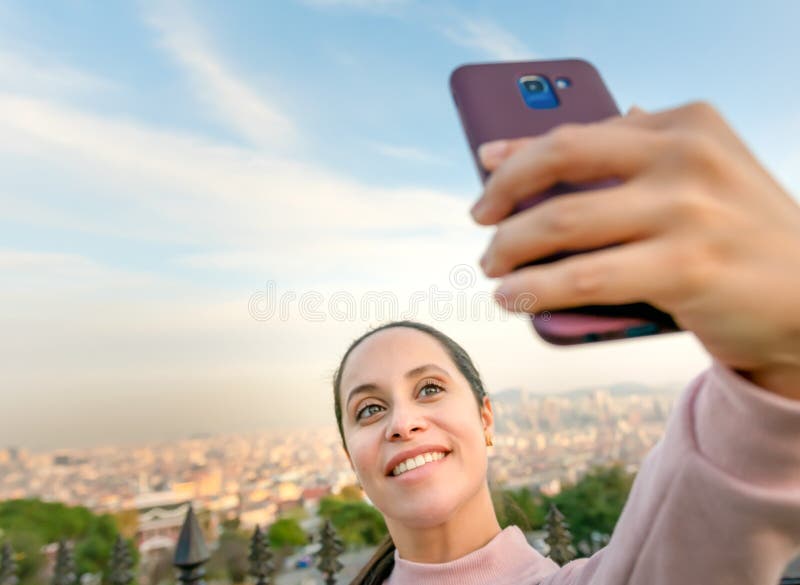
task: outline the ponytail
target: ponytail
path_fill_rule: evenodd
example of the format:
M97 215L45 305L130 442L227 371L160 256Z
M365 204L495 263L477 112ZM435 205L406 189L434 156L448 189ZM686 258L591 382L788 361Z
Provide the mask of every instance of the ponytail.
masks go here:
M392 571L394 566L394 552L396 548L390 534L388 534L378 545L373 555L358 574L351 582L350 585L381 585L388 578Z

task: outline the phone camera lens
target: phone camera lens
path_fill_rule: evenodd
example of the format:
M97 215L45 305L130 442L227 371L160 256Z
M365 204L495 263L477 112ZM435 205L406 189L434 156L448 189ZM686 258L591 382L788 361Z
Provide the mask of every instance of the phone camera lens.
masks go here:
M523 99L527 106L534 109L547 109L557 107L559 103L555 92L550 82L544 75L525 75L518 78L517 83Z
M537 79L529 80L524 82L525 87L529 92L534 93L542 93L545 89L545 85L541 80Z

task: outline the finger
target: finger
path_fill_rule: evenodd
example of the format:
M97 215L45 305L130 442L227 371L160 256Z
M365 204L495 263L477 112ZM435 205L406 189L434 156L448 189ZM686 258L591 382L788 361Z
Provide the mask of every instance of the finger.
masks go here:
M714 142L732 154L745 157L748 161L761 166L759 162L733 129L714 106L705 101L695 101L678 107L652 113L641 112L636 114L609 120L609 124L619 125L657 131L669 131L673 133L694 134L703 133L715 139Z
M709 102L695 101L680 106L651 113L646 112L634 106L630 110L637 109L635 114L608 120L609 124L625 125L654 130L705 130L719 137L731 137L732 131L718 111Z
M477 151L480 163L486 170L492 172L505 160L511 155L531 142L536 137L524 137L512 139L503 139L487 142L480 145ZM646 115L646 111L633 104L626 114L626 117ZM617 120L615 116L607 120Z
M562 181L579 182L616 177L626 179L639 172L654 159L659 142L654 134L629 126L600 123L585 125L563 125L542 136L528 139L496 169L487 182L483 196L473 208L472 212L475 220L484 225L493 224L509 214L517 203Z
M627 244L603 250L579 254L550 264L519 269L504 278L495 293L496 300L509 311L522 310L515 306L515 301L535 294L537 311L560 309L595 304L621 304L635 302L649 302L665 310L660 301L672 293L676 285L665 265L664 243L649 241Z
M640 239L656 232L663 226L664 206L663 198L649 197L637 183L630 182L618 187L559 196L507 218L500 223L481 261L485 274L490 277L503 276L522 264L565 250L577 250L593 248Z
M535 137L522 137L523 138L497 140L485 143L480 145L477 152L482 165L487 171L492 172L505 160L511 155L519 150L532 141Z
M666 133L675 138L697 135L704 135L710 137L717 145L725 147L729 152L739 155L746 155L749 159L754 160L752 155L744 144L715 108L706 102L699 101L690 103L677 107L653 113L643 113L636 115L617 118L608 121L609 124L631 127Z
M643 109L636 105L632 105L629 109L626 114L626 117L645 115L648 113Z

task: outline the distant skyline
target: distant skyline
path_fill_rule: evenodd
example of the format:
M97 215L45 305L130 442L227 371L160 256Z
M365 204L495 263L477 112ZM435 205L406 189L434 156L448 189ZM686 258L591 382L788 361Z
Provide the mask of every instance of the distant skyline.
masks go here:
M705 352L688 333L569 349L549 346L536 338L526 318L459 314L458 299L485 296L496 286L477 271L477 261L492 232L472 224L467 211L481 190L446 86L450 70L467 61L583 57L596 64L621 108L660 109L703 97L716 105L778 179L797 197L800 192L800 83L791 66L800 56L796 38L800 4L783 2L675 2L651 5L635 2L426 2L407 0L298 0L283 2L0 3L0 433L0 446L68 446L159 440L201 432L226 432L334 423L330 379L349 341L387 316L360 309L365 299L391 293L399 309L441 328L471 352L491 391L514 387L541 392L628 381L683 385L709 362ZM254 318L272 282L282 300L296 299L284 317ZM451 316L431 306L434 291L451 295ZM336 317L337 301L358 303L350 315Z
M179 416L170 421L155 413L149 424L156 423L160 428L159 434L151 434L148 427L140 428L129 425L115 428L113 433L87 433L80 437L75 432L81 424L89 424L93 430L109 430L108 418L114 419L115 409L98 409L90 415L77 413L67 418L59 416L43 418L70 439L65 440L48 434L43 434L33 438L27 444L13 443L0 445L0 452L8 448L18 448L34 452L53 452L114 447L140 447L161 443L170 443L219 436L269 432L278 433L299 430L317 430L325 428L337 433L335 419L325 410L319 420L310 417L297 424L275 422L267 423L262 412L255 412L252 417L218 421L208 417L197 417L195 411L190 409L186 417L180 416L180 406L168 403L166 409ZM677 392L683 387L683 380L659 385L637 382L621 381L613 384L566 387L550 392L527 390L529 394L544 396L568 395L593 390L612 390L619 385L625 387L635 384L637 388L645 388L654 392L671 391ZM505 393L525 391L517 386L491 391L490 396L493 400L502 399ZM218 430L200 428L202 424L216 426ZM42 428L41 418L37 427Z

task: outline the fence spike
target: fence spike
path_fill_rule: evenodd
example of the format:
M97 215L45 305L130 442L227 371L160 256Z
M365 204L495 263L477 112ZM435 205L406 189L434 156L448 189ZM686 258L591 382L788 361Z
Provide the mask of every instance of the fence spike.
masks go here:
M205 569L203 565L209 560L210 556L200 527L191 505L189 505L176 547L173 565L180 570L178 578L183 585L205 585Z

